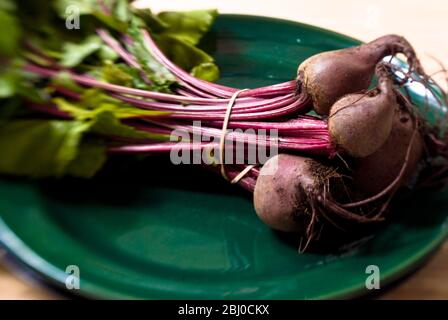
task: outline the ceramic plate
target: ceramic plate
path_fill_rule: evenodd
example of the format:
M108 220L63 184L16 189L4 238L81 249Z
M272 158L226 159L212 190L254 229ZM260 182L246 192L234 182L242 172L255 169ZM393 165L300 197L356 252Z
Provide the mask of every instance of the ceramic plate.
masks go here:
M272 231L259 221L254 212L250 196L228 185L219 177L199 169L170 166L155 158L137 164L125 158L117 158L95 179L89 182L73 179L34 182L5 178L0 179L0 241L12 257L53 285L64 288L69 265L80 269L80 290L73 292L82 296L97 298L184 299L297 299L346 298L365 294L366 268L371 264L379 267L382 286L412 271L445 239L448 196L446 192L426 194L407 201L393 221L376 233L334 250L302 254L297 253L296 242ZM267 85L289 80L295 77L297 65L305 58L321 51L351 46L359 42L348 37L304 24L260 17L232 15L221 15L210 34L204 40L203 46L214 55L222 71L221 83L243 88Z

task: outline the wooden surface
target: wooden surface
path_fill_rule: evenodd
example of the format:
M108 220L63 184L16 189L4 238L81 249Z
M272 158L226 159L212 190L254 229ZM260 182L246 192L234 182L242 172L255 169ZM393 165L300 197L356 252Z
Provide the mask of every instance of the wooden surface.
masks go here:
M431 57L436 57L448 66L448 41L446 41L446 33L448 29L448 2L444 0L427 0L423 1L403 0L384 0L368 1L346 0L331 1L305 0L228 0L224 1L212 0L205 2L201 0L172 0L168 1L150 0L140 0L139 4L146 3L154 10L181 10L205 8L217 8L223 13L240 13L278 17L312 24L338 31L366 41L388 33L395 33L403 35L415 46L426 68L429 73L439 71L439 66ZM448 243L446 243L429 262L413 275L381 294L378 298L383 299L448 299ZM51 299L60 297L16 276L0 266L0 299ZM444 80L441 74L437 80Z

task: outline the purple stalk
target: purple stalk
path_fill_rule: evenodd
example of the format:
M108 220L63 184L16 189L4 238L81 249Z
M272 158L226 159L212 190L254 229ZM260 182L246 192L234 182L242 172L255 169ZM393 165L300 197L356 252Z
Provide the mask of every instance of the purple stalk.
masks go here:
M212 105L218 103L228 103L230 99L215 99L192 97L186 97L177 95L148 91L126 87L99 81L90 77L70 73L71 78L78 83L85 86L100 88L105 90L123 94L135 95L156 100L175 102L183 104L197 104ZM236 112L230 116L232 120L253 120L275 118L298 112L307 107L309 100L306 96L300 95L298 100L289 105L281 107L276 106L275 110L264 110L256 112L246 113L240 114ZM33 65L28 64L25 68L26 71L32 72L40 75L44 77L53 77L57 75L59 71L43 68ZM173 114L168 116L181 119L198 119L194 112L190 112L186 106L185 111ZM200 118L206 120L223 120L223 114L203 114ZM239 103L247 101L243 97Z
M191 151L202 150L208 148L212 149L219 147L218 143L210 143L198 142L194 143L186 142L160 142L162 143L140 144L127 145L110 147L108 149L108 153L162 153L174 151Z
M104 2L104 0L97 0L97 2L99 6L103 12L103 13L107 15L111 15L111 10L110 12L109 6L108 8Z
M219 85L213 84L209 82L195 78L185 71L179 68L166 57L160 50L152 38L146 30L141 30L145 43L147 47L154 57L172 73L183 82L188 83L202 90L213 94L219 97L227 98L231 97L233 93L237 91L237 89L226 87Z
M223 117L227 109L227 105L212 105L214 104L206 105L192 105L184 106L177 104L168 104L161 102L150 101L116 94L112 94L113 97L122 101L133 105L140 108L172 112L197 112L202 115L204 112L217 113ZM288 106L297 101L297 98L293 96L282 96L256 103L252 102L253 103L236 102L232 109L232 113L248 113L256 111L263 111L274 110L280 107Z
M71 115L65 112L60 110L55 106L46 105L35 103L30 102L26 102L26 106L31 109L42 113L45 114L53 116L57 118L69 120L73 118Z
M174 102L184 104L189 104L193 103L202 104L210 104L218 102L224 103L228 103L230 99L212 99L192 97L185 97L177 95L155 92L121 86L100 81L85 75L78 75L72 72L70 74L71 79L84 86L102 89L113 92L132 95L157 100ZM42 68L28 63L24 68L25 71L31 72L46 78L51 78L57 76L61 71Z
M209 94L198 91L196 90L198 89L193 90L182 88L178 88L175 92L179 94L179 95L193 97L198 96L206 98L214 98L214 96Z
M322 132L311 137L283 137L281 136L276 139L272 138L268 135L263 135L239 132L228 132L225 139L230 142L238 142L250 145L269 147L277 146L279 149L288 150L306 151L315 154L322 154L331 155L334 151L329 140L328 132ZM153 126L134 123L128 123L137 129L153 133L160 133L169 135L172 131L183 132L190 134L199 134L203 137L208 139L213 138L217 140L221 139L222 130L217 128L197 127L189 125L184 125L147 120L148 122L165 128L165 130ZM194 140L188 143L194 144L203 142ZM139 144L136 150L143 150L141 144ZM126 146L133 150L134 145Z
M186 90L190 92L191 93L186 95L201 97L209 98L212 99L217 97L213 95L213 94L205 92L202 91L187 83L181 82L180 83L183 88L184 86L184 90Z
M48 56L45 53L44 54L40 48L38 48L33 44L29 42L25 42L24 45L24 47L34 54L38 56L39 58L43 60L50 66L56 69L60 69L57 62L52 58Z
M230 99L208 98L192 97L188 97L177 95L144 90L126 87L118 85L112 84L97 80L89 76L76 74L67 70L63 70L68 72L72 80L83 86L102 89L113 92L141 97L156 100L165 101L183 104L201 104L205 105L221 103L219 104L225 104L229 103ZM42 77L51 78L56 76L62 71L49 69L30 64L27 64L24 68L24 70L41 76ZM248 97L239 99L241 101L258 101L258 99Z
M103 41L113 50L130 66L140 71L140 74L145 83L151 85L152 83L141 67L140 65L133 55L126 51L117 40L116 40L106 31L102 29L98 29L97 32Z
M230 116L230 120L235 121L252 121L264 119L271 119L280 118L289 115L298 113L304 110L308 103L308 99L304 101L298 100L291 104L284 107L278 108L273 110L257 112L245 113L232 113ZM199 116L193 112L179 112L159 116L162 118L172 118L188 120L195 120L216 121L223 120L223 115L221 114L206 113Z
M129 53L106 31L102 29L98 29L97 32L98 34L105 43L112 49L130 66L139 70L141 70L141 67L135 58Z
M334 151L331 145L328 131L322 130L320 131L315 131L311 137L302 137L280 136L277 140L273 139L268 136L261 136L257 134L251 134L239 132L229 132L226 136L226 140L229 141L268 147L274 144L280 149L285 149L303 151L307 151L316 154L332 154ZM128 124L133 126L137 129L153 133L170 135L173 130L183 131L193 134L200 134L205 137L210 138L221 138L222 129L204 127L195 127L191 125L184 125L173 123L166 123L159 121L147 121L161 127L157 127L129 122L128 119ZM139 144L132 144L130 139L128 145L116 147L115 152L149 153L154 152L167 152L172 150L176 145L180 149L192 149L190 150L202 149L206 147L217 147L218 143L189 142L173 143L153 143L141 144L145 140L140 140ZM54 106L45 105L33 103L26 104L32 109L63 119L72 119L70 115ZM269 129L276 129L274 125ZM264 126L263 130L270 127Z
M196 106L192 105L188 106L181 106L177 104L168 104L161 102L153 102L115 94L110 96L137 107L146 109L172 112L169 116L171 118L188 118L194 120L202 120L206 118L209 120L222 120L225 114L227 107L213 106ZM286 108L290 109L296 106L300 109L307 104L299 104L295 97L279 97L263 102L258 105L254 103L245 103L234 106L233 114L231 118L239 117L240 118L251 113L258 114L264 112L264 115L269 117L274 116L280 111ZM55 87L55 89L64 95L76 100L80 100L80 94L77 93L65 88ZM204 112L208 112L208 116L204 116ZM210 118L213 114L214 118Z
M269 130L272 129L276 129L282 132L294 133L295 134L304 132L309 131L321 131L328 132L328 128L327 124L323 121L319 119L311 120L313 119L301 118L296 119L283 122L238 122L234 121L229 123L228 128L231 129L254 129L258 130L263 129ZM223 122L217 121L210 123L210 125L220 127L221 127Z
M148 48L154 57L172 73L184 83L188 83L206 92L212 93L219 97L229 98L239 89L227 87L195 78L185 71L179 68L166 57L157 46L156 44L150 35L146 30L142 30L143 37ZM249 90L240 94L240 97L248 97L276 95L295 92L297 85L295 80L287 82L265 87Z
M74 100L80 100L82 96L81 94L69 89L59 86L55 85L51 85L52 88L63 95L70 98Z
M102 89L109 92L112 97L139 108L169 112L153 121L146 119L146 124L133 122L129 120L123 121L138 129L154 133L163 133L168 135L174 130L182 130L191 134L198 133L208 138L219 138L223 135L221 128L230 99L238 89L223 86L195 78L175 65L161 52L147 31L141 30L147 48L154 58L177 77L180 88L176 89L177 95L143 90L102 82L90 76L77 74L73 71L57 67L49 69L30 64L25 66L25 70L49 78L56 76L61 72L68 72L74 81L85 87ZM228 129L278 130L279 134L278 140L264 135L240 132L229 132L226 136L226 141L241 142L245 144L268 147L275 145L282 149L301 151L320 155L333 156L336 152L331 142L326 122L311 116L302 116L298 118L297 114L309 107L310 98L304 94L296 95L296 80L241 92L233 106ZM123 145L110 147L109 153L142 153L165 152L176 150L192 151L207 148L217 149L220 144L196 141L188 142L158 142L145 139L114 140L114 137L108 137L112 141L119 142ZM99 37L130 66L139 70L143 70L135 57L106 31L98 30ZM35 109L62 118L70 117L55 106L29 105ZM74 100L79 100L81 95L66 88L54 87L58 92ZM198 128L178 120L199 121L206 121L208 126ZM280 119L291 116L296 119L282 122L265 122L259 120L268 119ZM234 172L235 176L240 172L236 167L229 171L229 177ZM132 44L129 37L124 36L124 43ZM246 183L250 184L246 178Z

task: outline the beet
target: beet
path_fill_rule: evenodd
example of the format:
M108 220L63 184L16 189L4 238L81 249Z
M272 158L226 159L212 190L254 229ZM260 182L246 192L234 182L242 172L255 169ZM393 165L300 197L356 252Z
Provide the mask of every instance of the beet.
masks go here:
M310 205L314 198L318 196L322 190L321 184L331 176L334 175L333 171L320 165L316 161L303 157L284 154L280 154L267 161L261 170L255 186L254 195L254 203L255 209L260 219L272 228L281 231L289 232L302 231L308 225L311 218L312 210Z
M378 65L377 72L379 76L377 89L365 94L352 94L345 96L339 100L332 106L328 122L329 130L333 142L339 150L353 157L365 157L377 151L385 142L389 136L391 131L394 114L399 108L397 100L397 96L393 87L393 82L382 65Z
M332 51L324 52L313 56L304 61L298 68L298 79L301 86L300 89L310 95L312 99L315 111L321 115L328 115L331 107L338 99L347 94L359 92L368 89L375 71L375 67L385 56L403 53L406 57L411 70L416 71L423 75L424 71L412 47L406 39L400 36L394 35L386 35L366 44L354 47Z
M350 199L351 195L344 182L344 177L331 166L326 165L316 160L299 156L286 154L279 154L266 162L260 171L254 189L254 205L257 215L262 221L273 229L285 232L296 232L300 237L300 250L304 251L313 239L317 238L324 227L330 225L339 229L342 225L346 228L358 227L359 223L363 224L382 221L382 217L378 216L372 217L365 216L361 207L346 209L340 204L342 199Z
M395 115L391 133L385 144L377 151L370 156L356 160L353 176L353 184L356 189L368 196L376 195L384 190L399 176L404 164L409 147L410 149L406 165L401 176L397 181L396 186L393 190L407 183L416 174L418 165L422 158L424 150L424 145L422 136L416 128L417 123L408 112L401 110ZM410 145L412 138L412 145Z

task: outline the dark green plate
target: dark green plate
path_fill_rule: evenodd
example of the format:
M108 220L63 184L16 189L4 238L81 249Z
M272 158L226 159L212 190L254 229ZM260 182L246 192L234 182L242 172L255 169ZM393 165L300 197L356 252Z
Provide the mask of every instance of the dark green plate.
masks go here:
M250 196L229 186L219 177L195 168L172 167L157 163L158 159L134 163L125 158L114 159L101 176L92 181L67 180L34 182L4 178L0 180L0 241L10 254L47 281L65 288L66 266L75 265L80 268L81 290L74 292L82 296L102 298L187 299L296 299L352 297L367 293L365 286L367 265L379 266L382 287L412 270L446 238L447 193L434 193L411 198L399 211L398 218L373 236L329 252L298 254L294 241L275 233L259 222L253 210ZM303 24L259 17L224 15L219 17L213 31L204 41L205 48L213 53L222 69L222 83L243 87L262 86L294 78L298 63L307 57L320 51L350 46L358 42L350 38Z

